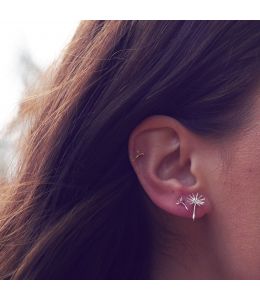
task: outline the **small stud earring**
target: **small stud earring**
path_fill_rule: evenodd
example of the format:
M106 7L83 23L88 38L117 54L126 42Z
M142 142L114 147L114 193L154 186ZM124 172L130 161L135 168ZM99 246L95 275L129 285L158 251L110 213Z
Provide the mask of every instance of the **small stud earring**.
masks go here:
M137 150L137 154L135 158L135 160L141 156L144 156L144 153L142 152L139 151L141 150Z

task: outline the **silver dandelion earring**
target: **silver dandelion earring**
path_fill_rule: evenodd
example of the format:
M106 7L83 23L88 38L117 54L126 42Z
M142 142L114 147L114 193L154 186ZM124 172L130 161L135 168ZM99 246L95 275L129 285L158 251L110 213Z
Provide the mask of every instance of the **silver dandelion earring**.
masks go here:
M193 194L190 194L187 198L187 202L191 205L193 205L193 213L192 217L193 221L195 220L196 206L201 206L205 204L205 197L202 197L204 196L198 194L198 192L196 195L192 193Z
M178 205L182 204L184 206L187 211L188 211L188 209L187 205L186 205L184 200L183 200L182 196L177 200L176 204Z
M192 193L189 196L184 199L183 199L182 195L177 201L176 204L179 205L183 205L187 211L189 210L187 204L193 205L193 212L192 217L193 221L195 220L196 210L196 206L201 206L205 204L205 197L202 196L197 193L196 195Z

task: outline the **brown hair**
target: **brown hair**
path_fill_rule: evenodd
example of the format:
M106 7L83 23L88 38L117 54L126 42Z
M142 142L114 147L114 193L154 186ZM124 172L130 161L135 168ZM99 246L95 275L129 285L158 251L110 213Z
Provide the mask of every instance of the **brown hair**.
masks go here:
M20 141L19 163L16 172L1 198L5 205L1 212L0 231L0 278L25 279L149 279L149 267L151 238L149 223L141 196L144 192L140 186L128 158L128 138L132 130L145 118L154 114L163 114L176 118L191 130L206 137L215 139L230 135L242 126L251 102L244 97L259 76L260 34L260 21L82 21L70 43L63 51L58 61L46 72L39 85L25 97L20 115L26 114L27 128Z

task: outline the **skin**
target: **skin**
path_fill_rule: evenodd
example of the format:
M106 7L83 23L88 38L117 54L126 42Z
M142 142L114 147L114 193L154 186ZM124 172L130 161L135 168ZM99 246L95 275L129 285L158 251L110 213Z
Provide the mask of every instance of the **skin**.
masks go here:
M188 130L174 118L162 115L155 115L146 119L135 128L129 138L129 157L134 170L145 193L144 198L150 217L153 236L152 261L150 273L152 279L260 279L260 203L259 199L260 191L259 179L260 175L260 113L260 101L256 101L247 126L231 136L222 140L215 140L199 136ZM192 221L192 207L187 211L184 206L176 204L179 196L197 192L204 195L206 199L205 205L196 208L196 221ZM137 150L145 154L135 159Z

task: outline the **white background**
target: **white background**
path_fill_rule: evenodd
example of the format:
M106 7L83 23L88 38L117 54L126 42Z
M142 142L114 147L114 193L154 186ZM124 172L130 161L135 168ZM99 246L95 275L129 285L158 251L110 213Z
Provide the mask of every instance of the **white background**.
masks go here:
M21 78L21 72L19 64L19 57L23 51L26 51L31 57L37 66L44 70L59 54L62 49L69 41L75 31L79 21L47 21L0 21L0 35L1 39L0 54L0 131L8 121L14 117L17 111L17 105L21 97L22 92L24 88Z

